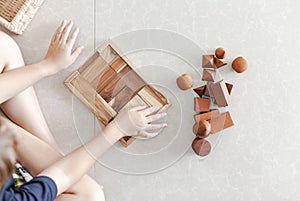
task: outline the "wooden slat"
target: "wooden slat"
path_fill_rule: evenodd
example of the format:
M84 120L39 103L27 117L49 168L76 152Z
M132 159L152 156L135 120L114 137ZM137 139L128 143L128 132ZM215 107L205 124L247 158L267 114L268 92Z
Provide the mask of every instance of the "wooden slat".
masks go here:
M131 68L127 67L125 67L124 69L117 74L116 73L116 77L106 85L104 89L99 93L101 97L108 102L109 102L126 86L126 82L123 80L121 78L130 71L131 71Z
M105 69L107 69L109 66L105 60L103 60L98 54L98 57L93 59L88 62L89 65L88 68L84 66L83 65L81 69L79 69L82 77L86 79L89 83L91 83L100 76L104 73ZM95 88L96 85L91 85ZM95 56L94 54L93 57ZM84 65L86 65L85 63Z
M116 112L101 98L85 79L80 75L78 75L78 77L72 81L67 85L78 98L87 106L91 109L91 110L101 122L105 125L106 125L111 121L114 116L116 116Z
M112 69L113 69L118 73L122 70L127 66L127 63L119 56L115 58L110 65Z
M158 91L149 85L146 86L138 92L138 94L142 99L145 102L149 105L154 106L156 106L163 107L163 106L168 104L168 102L166 98Z

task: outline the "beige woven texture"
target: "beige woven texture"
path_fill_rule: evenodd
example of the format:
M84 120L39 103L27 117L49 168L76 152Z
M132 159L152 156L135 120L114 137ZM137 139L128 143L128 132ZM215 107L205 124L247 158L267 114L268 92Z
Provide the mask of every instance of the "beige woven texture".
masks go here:
M6 28L10 31L17 34L22 34L32 19L44 0L0 0L0 24Z

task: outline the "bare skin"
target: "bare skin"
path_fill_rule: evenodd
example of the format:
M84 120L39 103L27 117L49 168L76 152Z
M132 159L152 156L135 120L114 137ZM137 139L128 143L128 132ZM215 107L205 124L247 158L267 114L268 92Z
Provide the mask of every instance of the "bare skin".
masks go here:
M33 144L37 146L32 152L38 153L40 148L48 149L49 156L54 158L52 162L62 157L54 138L49 129L42 113L32 85L37 81L45 77L53 74L67 67L74 62L83 48L82 46L72 49L78 34L79 29L77 28L69 35L72 27L72 23L67 24L65 20L57 30L55 35L54 35L46 57L40 63L25 66L20 50L15 42L8 36L0 31L0 43L2 48L0 48L0 98L1 108L7 117L17 125L21 127L29 133L31 133L27 141L20 141L19 144L25 144L29 147ZM67 201L70 200L86 200L88 196L92 200L99 200L104 199L102 188L92 179L88 176L84 176L75 184L59 196L57 200ZM41 170L50 165L51 160L47 162L43 163L39 160L33 160L29 157L31 154L28 149L24 149L21 154L28 155L26 159L32 161L25 167L29 169L38 168ZM33 161L39 161L38 164ZM45 158L40 156L40 159ZM31 139L36 139L35 141ZM35 167L37 165L40 167Z

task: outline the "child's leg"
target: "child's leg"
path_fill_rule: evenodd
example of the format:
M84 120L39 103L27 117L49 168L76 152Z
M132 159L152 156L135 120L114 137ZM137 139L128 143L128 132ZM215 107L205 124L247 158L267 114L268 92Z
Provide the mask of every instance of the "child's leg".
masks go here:
M58 148L57 144L48 127L43 115L34 91L33 87L29 87L21 93L12 98L1 105L1 108L10 119L17 124L23 128L36 136L49 144L54 148ZM20 50L17 44L8 36L1 33L0 36L5 42L2 43L2 48L6 50L6 54L0 54L0 60L5 62L5 66L1 73L5 74L6 72L16 68L24 66L23 58ZM7 83L8 86L11 83Z
M9 129L13 129L17 136L17 149L18 159L25 168L34 176L38 175L40 172L50 166L56 161L64 157L58 152L47 144L20 127L10 121L0 113L0 119ZM89 200L93 201L96 200L100 201L104 200L104 194L102 188L92 179L88 176L84 175L78 182L73 185L66 191L57 197L57 201L62 201L77 200L81 201Z

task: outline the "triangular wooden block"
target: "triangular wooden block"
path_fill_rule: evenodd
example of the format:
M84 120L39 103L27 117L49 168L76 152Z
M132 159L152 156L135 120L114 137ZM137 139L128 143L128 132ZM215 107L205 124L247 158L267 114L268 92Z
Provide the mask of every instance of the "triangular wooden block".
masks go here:
M201 97L203 96L205 91L206 85L202 86L201 86L193 89L193 91Z
M229 83L225 83L229 94L230 96L233 86L233 85Z
M215 56L214 58L214 64L216 68L219 68L223 66L227 65L227 63L223 62L217 58Z

